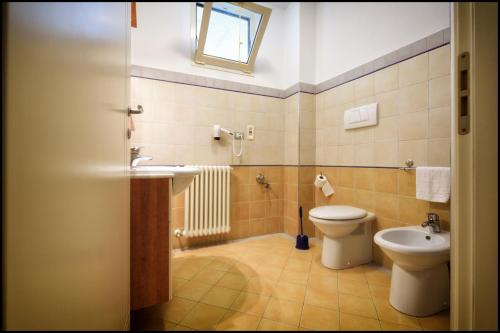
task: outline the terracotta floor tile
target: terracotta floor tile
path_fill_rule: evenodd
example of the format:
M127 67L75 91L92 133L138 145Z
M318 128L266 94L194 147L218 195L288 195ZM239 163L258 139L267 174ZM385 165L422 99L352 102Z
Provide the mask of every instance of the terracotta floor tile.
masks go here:
M246 286L242 289L247 292L259 294L267 296L272 296L274 292L276 284L276 282L275 281L260 277L261 276L258 276L248 279Z
M222 277L216 284L216 286L223 287L236 290L241 290L246 286L247 282L247 280L243 274L236 274L228 272L227 271Z
M396 324L413 327L420 328L420 326L416 317L409 316L398 311L392 307L387 299L374 298L373 300L375 304L376 310L380 321L383 321Z
M275 290L273 294L273 298L295 301L302 302L304 301L305 293L306 286L304 285L290 283L284 282L278 282L275 287Z
M280 282L284 282L300 284L306 285L309 275L309 273L307 272L287 271L283 271L280 276L279 279Z
M445 310L435 315L427 317L424 317L418 318L418 320L421 326L424 330L449 330L450 324L449 310Z
M191 280L192 281L213 285L226 273L222 271L206 268L204 268L195 275Z
M297 331L298 327L278 322L273 321L268 319L262 318L258 328L258 331Z
M314 289L318 291L324 291L332 293L338 293L338 280L336 275L330 275L322 274L318 275L313 273L311 273L309 277L307 285L309 289Z
M294 326L298 326L300 321L301 314L302 308L302 303L284 300L276 299L272 298L269 303L264 313L263 317L277 322L283 323Z
M225 308L229 308L234 301L239 295L239 291L231 289L220 287L215 286L207 292L200 301L203 303L221 307Z
M184 298L194 301L199 301L212 287L210 285L194 281L190 281L179 287L174 293L173 291L173 296Z
M173 269L172 274L173 277L187 279L192 279L198 272L202 270L202 267L198 266L195 264L191 263L189 264L185 263L185 264Z
M331 310L314 306L313 305L305 304L303 308L301 317L300 326L306 328L316 330L339 330L339 311Z
M390 287L385 285L371 284L369 282L369 286L370 292L373 298L380 298L389 299L390 293Z
M219 256L212 262L210 264L209 268L216 270L224 271L227 272L237 261L236 259Z
M175 291L184 284L190 280L187 279L180 278L174 277L172 277L172 290Z
M278 267L268 266L260 266L255 269L256 272L258 276L269 279L274 281L278 281L280 277L281 273L283 269Z
M244 292L241 292L232 304L230 309L238 311L255 315L262 316L268 304L270 297L262 295Z
M335 292L320 291L316 289L307 288L306 293L305 299L304 303L334 310L339 310L338 301L338 294Z
M227 310L223 308L218 307L201 303L198 303L194 309L181 321L180 325L199 330L214 330L219 321L222 319Z
M294 271L303 272L308 272L310 268L311 262L297 259L293 259L289 258L284 268L284 270Z
M260 320L260 316L258 316L229 310L220 321L216 326L216 330L231 331L252 331L256 330L259 324Z
M377 331L381 330L381 327L379 321L375 319L371 319L364 317L344 313L340 311L340 330L346 330L369 331Z
M345 279L363 282L367 282L364 272L361 266L355 266L357 267L345 268L347 269L338 270L338 278L341 279Z
M177 297L173 297L172 300L167 303L163 306L163 318L168 321L177 324L196 306L196 302L181 298Z
M378 320L378 318L375 306L370 298L363 298L351 295L343 294L339 294L339 308L340 312L359 316L372 318Z
M370 298L371 296L369 288L367 283L365 282L353 281L354 280L339 279L338 282L338 287L339 293L354 295L354 296Z
M387 331L421 331L422 329L420 328L402 325L388 322L382 321L380 321L380 323L382 330Z

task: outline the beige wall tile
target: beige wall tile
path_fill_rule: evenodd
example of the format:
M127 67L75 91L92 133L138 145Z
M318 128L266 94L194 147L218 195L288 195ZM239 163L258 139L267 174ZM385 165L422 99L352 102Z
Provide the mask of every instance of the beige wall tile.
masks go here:
M426 213L429 212L429 202L408 197L400 196L399 199L399 217L401 222L406 225L418 225L426 220Z
M374 164L376 166L398 166L398 141L394 140L385 140L383 141L375 141Z
M374 189L375 181L375 169L367 168L354 168L354 187L357 189L369 190L373 190Z
M389 92L383 93L376 95L375 99L378 103L378 110L380 118L392 116L399 114L398 99L399 101L399 90L394 90Z
M444 108L431 109L429 113L429 138L450 138L451 134L451 116L450 107L442 107Z
M450 64L451 60L450 43L448 45L438 48L429 52L429 78L433 78L450 74Z
M423 166L427 165L427 140L412 140L408 141L399 141L399 164L402 166L406 166L405 161L408 159L412 159L414 162L414 166Z
M393 140L398 138L399 121L399 116L394 116L390 117L380 118L377 125L374 129L374 140L387 140L391 139Z
M390 91L398 88L398 66L393 65L378 71L374 73L374 90L375 94L378 94L384 92Z
M429 104L429 86L426 80L425 82L418 83L413 85L402 88L398 91L398 108L400 113L407 113L420 111L423 109L427 109Z
M354 95L355 99L358 99L371 96L374 95L374 76L371 74L358 79L357 79L353 81L354 87Z
M399 127L398 132L399 140L411 140L426 139L428 132L428 118L429 116L428 111L424 111L420 112L416 112L407 114L403 114L399 116Z
M430 166L442 166L449 167L451 163L450 158L451 160L451 146L450 139L433 139L428 141L428 162Z
M429 83L429 104L430 108L437 108L450 106L451 100L451 96L450 92L451 86L450 76L444 76L430 80Z
M374 165L374 144L372 143L368 143L366 144L358 144L354 145L354 165L365 166L370 166Z
M399 86L402 87L427 80L428 78L428 52L404 61L398 64L399 70Z

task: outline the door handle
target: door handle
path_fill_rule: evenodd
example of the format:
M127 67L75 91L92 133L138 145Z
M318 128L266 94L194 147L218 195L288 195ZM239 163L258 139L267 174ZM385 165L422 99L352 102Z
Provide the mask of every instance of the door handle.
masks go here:
M144 111L143 107L141 105L137 105L137 110L131 109L129 106L128 111L128 116L129 116L133 114L142 114Z
M469 71L470 67L470 57L469 52L464 52L459 55L458 64L458 78L459 89L458 96L459 94L458 110L458 135L467 135L470 131L470 75Z

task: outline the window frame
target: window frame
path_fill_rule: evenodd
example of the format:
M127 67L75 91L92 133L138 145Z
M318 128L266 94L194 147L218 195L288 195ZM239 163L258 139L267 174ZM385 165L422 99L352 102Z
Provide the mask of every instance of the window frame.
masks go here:
M195 44L196 42L196 38L198 38L194 59L195 63L203 65L211 65L228 69L241 71L245 73L252 73L257 54L259 50L270 16L272 10L270 8L248 2L229 2L232 4L249 10L257 13L261 15L261 20L252 46L250 43L250 37L248 40L250 52L247 63L217 57L204 54L204 50L210 21L210 16L212 9L212 2L206 2L202 5L203 9L199 37L197 33L196 20L195 18ZM195 3L195 16L196 18L197 7L202 4ZM225 14L233 16L235 14L219 11ZM247 33L250 34L250 25ZM245 19L245 17L240 18Z

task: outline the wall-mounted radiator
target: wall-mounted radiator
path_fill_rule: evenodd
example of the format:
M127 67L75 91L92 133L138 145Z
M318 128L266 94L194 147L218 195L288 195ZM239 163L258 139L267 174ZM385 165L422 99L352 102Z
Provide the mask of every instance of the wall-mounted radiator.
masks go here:
M226 233L230 231L230 166L194 166L202 169L202 172L196 176L191 184L185 191L185 202L184 225L183 236L192 237Z

